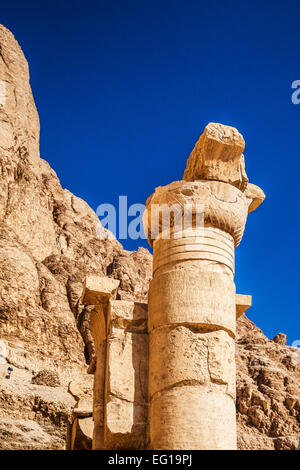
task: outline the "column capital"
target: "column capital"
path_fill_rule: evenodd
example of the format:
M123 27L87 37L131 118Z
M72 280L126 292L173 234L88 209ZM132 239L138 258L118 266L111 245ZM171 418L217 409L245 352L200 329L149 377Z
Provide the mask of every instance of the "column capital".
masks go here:
M154 240L158 238L164 238L164 231L169 229L170 239L177 232L176 223L181 231L184 226L183 220L192 210L192 229L198 229L201 220L204 227L215 227L228 233L233 237L236 248L240 242L244 231L248 212L253 212L263 201L266 194L256 185L249 183L246 173L243 152L245 145L243 137L235 128L216 123L210 123L206 127L195 146L188 160L182 181L177 181L165 186L159 186L146 202L146 210L143 219L145 232L148 236L149 245L153 246ZM195 217L202 211L203 219Z
M243 137L236 128L218 123L209 123L200 137L190 155L187 161L187 165L182 179L189 181L202 180L216 180L226 182L231 184L242 190L246 188L248 178L245 169L245 164L243 152L245 147L245 142Z
M88 274L86 278L84 284L83 290L81 298L81 302L86 305L98 305L105 304L111 299L115 299L118 287L119 287L120 281L115 279L104 276L100 276L92 274Z
M251 194L246 194L234 186L223 182L202 180L203 181L180 181L174 182L166 186L156 188L155 192L149 197L146 203L146 210L143 217L144 227L145 231L148 235L149 244L152 246L155 239L164 238L163 231L170 227L170 238L174 238L174 234L179 227L181 230L192 229L200 229L204 227L215 227L228 233L232 236L236 247L240 243L244 230L247 218L249 208L252 202ZM186 216L191 215L192 224L187 227L185 225Z

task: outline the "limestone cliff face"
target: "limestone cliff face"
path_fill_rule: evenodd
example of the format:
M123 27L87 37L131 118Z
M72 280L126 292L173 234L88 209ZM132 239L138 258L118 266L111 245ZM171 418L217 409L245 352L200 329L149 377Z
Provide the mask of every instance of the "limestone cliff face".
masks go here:
M0 449L59 449L65 446L65 428L75 401L67 391L69 382L84 374L94 352L89 326L89 311L79 301L86 272L107 275L120 280L119 297L123 299L146 300L149 282L152 275L152 256L142 247L136 252L126 252L116 240L109 239L91 208L82 200L62 188L55 173L39 155L39 121L29 83L28 65L18 44L10 32L0 25L0 291ZM270 341L246 318L240 321L237 358L238 372L238 395L237 402L240 448L296 448L299 428L299 367L291 362L291 349L281 344ZM13 368L10 379L7 372L9 365Z
M269 340L255 324L245 317L241 317L238 322L238 332L236 356L237 368L237 404L238 438L239 449L297 449L300 435L300 398L299 394L300 374L300 368L299 357L294 349L285 345L285 335L279 333L273 340Z

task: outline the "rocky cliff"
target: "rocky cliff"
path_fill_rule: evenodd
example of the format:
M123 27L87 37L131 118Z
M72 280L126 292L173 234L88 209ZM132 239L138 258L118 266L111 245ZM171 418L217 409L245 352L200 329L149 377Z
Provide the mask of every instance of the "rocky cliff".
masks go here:
M238 444L240 449L259 449L278 450L297 449L300 435L300 398L299 394L300 374L299 356L294 348L286 346L286 338L284 334L279 333L273 340L269 340L256 325L245 316L238 319L238 331L236 355L237 373L237 410L238 432Z
M68 392L69 381L82 377L94 353L93 343L89 330L89 310L80 303L83 281L87 272L108 275L120 280L119 295L121 299L146 300L152 269L152 257L146 249L141 248L136 252L128 252L102 228L96 215L86 203L62 187L54 171L39 155L39 121L29 83L28 65L17 42L8 30L0 26L0 302L0 449L60 449L65 447L66 426L75 401ZM279 342L269 341L257 327L245 318L240 321L237 354L238 375L237 400L240 448L262 448L291 449L297 446L299 430L299 365L291 361L292 350Z

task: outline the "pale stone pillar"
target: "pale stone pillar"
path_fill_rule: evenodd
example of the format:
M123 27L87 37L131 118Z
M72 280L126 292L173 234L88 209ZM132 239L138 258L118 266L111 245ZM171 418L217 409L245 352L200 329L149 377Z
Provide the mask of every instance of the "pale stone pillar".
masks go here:
M105 395L105 380L107 349L108 351L107 343L108 331L109 327L108 320L108 314L110 299L115 300L117 289L119 285L119 281L111 278L94 275L88 275L85 281L81 300L84 305L93 305L95 309L91 312L90 321L90 328L94 342L96 354L96 363L92 363L89 369L89 373L94 373L93 413L94 428L93 433L93 449L103 449L105 445L105 415L104 411Z
M93 276L87 276L81 301L86 305L94 305L90 320L90 326L96 349L96 362L90 366L89 372L94 374L93 421L94 419L93 449L97 450L106 449L142 449L146 447L148 410L147 398L148 380L148 345L147 322L147 304L132 301L116 300L116 292L120 281L105 277Z
M148 312L149 348L149 407L150 449L236 449L235 362L236 299L234 279L234 250L242 238L248 212L256 208L265 196L260 189L248 183L243 158L244 140L236 129L218 124L209 124L200 138L188 161L184 176L185 180L157 188L155 192L147 201L147 210L144 216L144 225L149 234L149 242L153 248L153 279L150 286ZM164 214L163 209L173 207L177 216L171 217L171 236L165 240L166 231L161 218L155 218L157 211ZM193 208L193 223L189 225L178 219L178 208ZM178 221L183 223L183 229L180 233ZM243 303L240 298L241 311L245 310Z

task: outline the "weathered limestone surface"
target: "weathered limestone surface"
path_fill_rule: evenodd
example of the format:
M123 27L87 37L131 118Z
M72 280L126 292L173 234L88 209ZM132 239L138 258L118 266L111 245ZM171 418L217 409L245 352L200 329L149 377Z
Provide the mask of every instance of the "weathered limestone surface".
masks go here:
M188 160L186 169L184 173L183 179L188 181L203 180L214 180L227 182L232 184L240 189L245 189L248 179L245 170L245 165L243 153L245 147L245 143L242 135L235 128L217 123L209 123L200 137Z
M155 423L151 431L151 439L155 448L170 449L198 449L200 441L202 448L219 450L231 448L236 437L236 432L228 423L232 423L232 416L235 412L234 402L225 394L215 391L206 390L198 386L187 386L172 388L153 400L150 410L150 423ZM220 432L223 436L221 441L219 437ZM218 433L216 433L216 424L218 427ZM201 415L201 420L196 418Z
M53 386L53 381L48 382L46 381L42 384L32 383L32 372L23 368L13 366L13 371L10 379L6 379L8 364L0 364L0 444L0 449L14 449L18 450L27 449L62 449L65 445L66 424L68 423L72 408L74 405L74 399L68 392L65 384Z
M201 271L198 266L187 271L180 269L163 273L159 276L154 278L150 286L149 295L149 308L153 314L149 318L149 330L168 324L189 323L194 326L219 327L229 331L232 336L235 331L235 288L232 281L232 276L223 276L222 273L210 271L206 272ZM223 301L223 293L228 292L228 296ZM163 297L157 294L161 292L165 293ZM199 275L201 275L201 283L199 283Z
M236 318L238 319L252 304L252 298L250 295L246 295L236 294Z
M120 280L120 285L118 289L118 295L121 300L134 300L137 302L144 302L148 295L149 284L152 276L152 257L147 249L140 247L137 251L131 252L132 251L123 250L115 256L114 256L112 261L107 268L107 275Z
M236 129L218 124L209 124L197 143L188 161L183 181L160 187L147 199L147 209L144 215L144 224L150 245L153 246L153 279L150 284L148 318L150 336L149 349L149 429L150 449L237 449L235 398L235 376L234 343L236 332L236 317L242 312L236 306L236 295L234 281L234 249L241 242L249 209L255 199L256 205L263 200L262 191L245 191L248 180L245 173L243 156L244 140ZM187 221L186 210L192 216ZM166 207L169 218L166 223ZM246 299L242 298L242 310Z
M147 305L125 300L114 300L115 292L111 283L116 281L103 278L95 279L95 283L87 282L83 296L83 302L94 304L94 322L91 326L91 333L95 329L101 340L98 342L95 367L90 371L94 373L94 395L93 412L94 426L93 449L128 449L145 448L148 416L147 402L148 384L148 346L147 323ZM106 302L103 306L103 298L110 290L110 298L106 296ZM86 286L93 284L93 289L89 291ZM107 283L111 285L107 290Z
M236 359L237 373L236 404L238 449L271 449L297 449L299 437L299 403L300 363L295 361L295 348L290 347L273 340L268 340L258 328L246 317L242 315L237 322L237 338ZM208 378L207 352L202 348L199 358L199 364L192 365L192 371L198 372L201 380ZM213 378L216 382L220 381L227 382L220 374L224 371L223 364L220 360L222 353L218 354L210 362L210 374L213 373ZM249 296L237 295L237 301L236 310L250 303ZM116 302L119 307L118 317L127 316L123 303ZM99 421L99 411L96 418L95 403L94 405L94 419ZM188 381L191 387L200 382ZM99 362L99 371L103 370L103 362ZM167 364L159 365L159 370L166 368ZM179 415L175 425L181 426ZM183 394L183 387L178 387L179 393ZM192 352L188 351L189 359L193 358ZM189 349L182 346L183 354ZM225 382L222 390L229 389ZM216 396L222 400L223 392ZM132 359L127 357L129 368ZM144 441L144 449L148 444L148 440ZM103 401L100 407L103 414ZM102 440L97 447L104 445ZM190 331L191 339L194 333ZM172 371L178 368L172 366ZM229 353L226 360L230 359ZM121 409L120 416L124 413ZM87 442L85 437L82 442ZM204 340L199 344L205 344ZM283 338L283 334L278 335ZM192 350L194 345L190 345ZM95 397L100 395L95 393Z
M83 418L75 417L72 423L72 427L70 431L70 435L68 436L67 449L70 450L74 449L79 450L90 450L92 446L93 433L94 427L94 422L92 417L87 417Z
M91 411L93 403L93 395L91 392L93 385L93 381L91 375L85 375L69 383L69 393L75 398L76 402L73 412L76 416L83 417L88 417L92 415Z
M67 430L66 441L66 448L69 450L73 449L82 450L87 450L92 447L92 443L94 426L94 422L92 414L93 406L93 378L89 375L85 375L69 383L69 393L75 398L76 402L70 422Z
M109 318L110 324L107 356L106 397L106 427L105 444L106 448L145 448L148 412L147 405L148 379L148 346L147 323L147 304L124 301L111 301L109 307Z
M237 349L236 354L237 376L237 411L238 433L238 445L240 449L268 449L273 450L298 449L300 430L300 354L296 349L267 338L258 327L245 317L243 315L238 321ZM283 338L283 334L278 334Z
M97 305L102 304L106 304L112 298L116 298L116 294L120 281L106 277L100 277L96 275L88 275L86 279L85 279L82 297L82 303L87 304Z
M156 329L150 333L150 362L149 393L151 397L159 396L163 390L167 390L176 386L180 387L186 384L208 386L211 390L220 388L231 397L235 398L235 344L233 339L223 330L212 331L204 334L181 325L173 328L160 328ZM215 383L219 387L213 387Z

